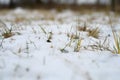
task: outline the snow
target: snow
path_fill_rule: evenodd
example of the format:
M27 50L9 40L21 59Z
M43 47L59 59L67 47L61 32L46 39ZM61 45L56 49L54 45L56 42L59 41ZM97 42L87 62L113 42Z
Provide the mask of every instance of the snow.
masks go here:
M33 11L20 8L16 8L18 9L7 11L6 15L0 13L0 19L5 23L8 28L12 27L12 31L14 35L8 38L5 38L2 42L2 38L0 38L0 43L2 43L0 47L0 80L120 80L120 55L118 54L113 54L112 51L107 50L103 48L102 50L100 49L94 49L89 46L92 45L97 45L97 42L101 44L103 43L106 37L108 37L108 39L104 46L108 46L111 50L113 50L114 42L109 22L109 16L107 15L103 12L96 12L84 14L67 10L60 12L53 10L46 11L42 10L33 10ZM70 42L70 40L68 36L67 35L68 33L72 35L76 33L76 26L81 25L81 27L84 23L85 22L87 23L87 27L91 29L97 27L99 27L100 31L99 38L95 38L91 36L87 36L87 32L80 31L80 37L82 38L81 47L80 51L74 53L75 41L71 42L71 46L67 46L65 49L68 53L61 52L60 49L64 48L66 44ZM113 22L117 31L119 30L120 22L120 16L115 17L115 15L111 13L113 21L115 19ZM51 31L52 33L52 37L51 42L47 42L47 40L50 34ZM1 22L0 29L5 27ZM78 24L77 20L75 20L79 18L80 19L80 23ZM46 32L46 34L41 28L42 26Z

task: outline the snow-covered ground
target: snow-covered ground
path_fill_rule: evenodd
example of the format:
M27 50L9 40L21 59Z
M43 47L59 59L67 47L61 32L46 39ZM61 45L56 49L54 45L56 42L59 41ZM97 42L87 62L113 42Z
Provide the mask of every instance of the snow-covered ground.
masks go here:
M110 18L111 18L113 26L113 30L115 31L119 31L120 30L119 25L120 27L120 16L117 16L113 13L108 14L104 12L90 12L84 13L74 12L69 10L61 11L63 12L58 12L54 10L47 11L45 10L29 10L18 8L14 10L4 11L0 11L0 20L3 22L0 22L0 34L2 35L4 32L5 27L9 28L10 30L12 27L12 34L14 35L8 38L3 38L3 36L0 37L0 80L120 80L120 55L116 53L115 55L114 50L114 41L111 28L110 22ZM95 38L89 35L87 34L90 34L86 31L89 30L97 28L98 26L99 30L99 34L97 38ZM84 31L77 30L77 26L79 28L83 27L86 26L88 30ZM80 45L76 42L80 41ZM77 38L76 38L72 36L77 36ZM77 47L78 50L76 50L76 45Z

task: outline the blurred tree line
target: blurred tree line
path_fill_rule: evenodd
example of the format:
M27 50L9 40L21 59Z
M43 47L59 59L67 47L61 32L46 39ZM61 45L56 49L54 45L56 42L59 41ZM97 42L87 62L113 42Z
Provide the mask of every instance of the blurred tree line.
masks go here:
M111 10L114 11L120 11L120 0L111 0Z
M16 6L19 6L19 5L33 5L33 4L36 5L36 4L42 5L42 4L47 4L47 6L48 6L52 4L53 5L53 4L60 4L61 3L61 1L63 1L63 0L9 0L9 4L8 4L10 8L16 7ZM120 5L120 0L110 0L110 7L112 11L115 11L117 7L120 7L120 6L117 5ZM101 3L100 2L101 0L96 0L96 4L97 6L101 6ZM74 5L79 5L77 3L78 0L72 0L73 1L72 4L74 4ZM69 0L66 0L66 1L69 1ZM5 1L5 0L4 0ZM65 1L65 0L64 0ZM66 4L67 4L67 3Z

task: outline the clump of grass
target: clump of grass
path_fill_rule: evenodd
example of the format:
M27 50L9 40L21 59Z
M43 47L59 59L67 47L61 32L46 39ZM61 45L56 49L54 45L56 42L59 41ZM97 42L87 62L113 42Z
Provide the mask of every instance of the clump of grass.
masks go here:
M12 27L11 29L5 30L6 31L2 33L2 35L4 38L8 38L14 35L12 32Z
M114 42L115 43L114 47L115 53L116 53L120 54L120 34L115 34L117 33L113 32Z
M89 31L89 36L91 36L95 38L98 38L99 36L100 31L98 27L97 28L90 30Z
M118 33L114 32L113 27L112 21L113 23L111 16L109 16L109 21L110 27L112 31L113 36L115 45L113 46L114 50L114 53L116 53L120 54L120 33Z
M86 23L84 23L84 26L78 26L78 31L88 31Z
M76 34L69 34L68 32L67 36L72 39L79 39L79 37L78 33Z
M70 47L73 41L74 37L72 35L70 38L70 41L65 45L66 46L59 50L63 53L68 53L69 51L65 49L69 46Z
M61 49L59 50L63 53L68 53L69 51L65 49L69 46L70 46L73 40L72 38L69 42L69 43L66 44L65 47L64 47Z
M47 37L47 40L46 40L49 44L51 41L53 33L51 32L46 32L46 30L42 27L40 25L40 27L43 32Z
M4 22L0 20L0 26L1 30L0 28L1 34L0 32L1 36L3 36L4 38L8 38L12 36L13 36L12 29L12 27L9 29Z
M85 49L89 48L89 47L93 50L108 51L113 52L113 51L110 46L109 43L108 37L106 36L104 40L105 41L98 40L100 41L95 42L93 45L89 45L86 47L88 48L84 47Z
M72 35L74 34L70 35L69 34L70 40L67 44L66 44L64 48L63 48L59 50L63 53L68 53L70 51L66 50L67 47L71 47L71 44L75 44L74 51L75 52L79 52L81 47L81 43L82 39L78 37L76 37L80 35L75 36L77 35Z
M78 31L77 25L75 29L75 34L72 33L72 34L67 33L67 35L70 40L68 43L69 44L66 44L64 48L60 49L60 51L64 53L68 53L69 51L66 50L66 48L71 46L71 44L75 44L74 51L75 52L79 52L81 47L81 43L82 39L80 37L80 33ZM70 33L72 29L72 28L71 26Z

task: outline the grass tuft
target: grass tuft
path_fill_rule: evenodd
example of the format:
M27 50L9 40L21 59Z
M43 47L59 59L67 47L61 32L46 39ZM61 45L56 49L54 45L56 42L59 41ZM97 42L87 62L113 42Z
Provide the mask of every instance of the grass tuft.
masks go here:
M113 17L109 16L109 20L110 28L111 28L114 40L114 44L115 43L113 47L114 49L114 53L120 54L120 33L114 32L113 27L112 21L113 23L112 18Z
M69 46L70 46L73 40L72 38L66 45L64 45L66 46L59 50L63 53L68 53L69 51L65 49Z
M115 43L114 47L115 53L116 53L120 54L120 34L118 34L114 32L113 31L114 43Z
M83 28L82 26L78 26L78 31L88 31L86 23L85 22Z
M13 36L12 29L12 27L9 29L6 24L2 21L0 19L0 27L1 31L0 29L0 35L4 37L4 38L8 38L12 36Z
M10 29L9 29L2 33L2 35L4 38L8 38L14 35L12 32L12 28Z
M100 30L97 26L97 28L90 30L89 31L89 36L91 36L95 38L98 38L99 36Z

